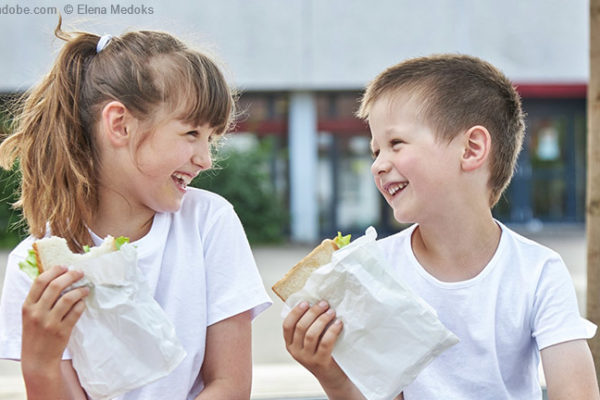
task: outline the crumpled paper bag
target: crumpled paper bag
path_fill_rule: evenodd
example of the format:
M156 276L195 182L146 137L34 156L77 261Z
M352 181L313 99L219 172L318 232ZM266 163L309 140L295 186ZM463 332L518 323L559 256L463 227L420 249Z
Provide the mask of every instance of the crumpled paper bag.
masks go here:
M154 300L141 272L137 267L137 252L132 244L124 244L118 252L113 252L73 265L68 268L84 271L84 278L73 285L78 287L84 285L90 286L90 292L86 300L86 309L74 327L67 347L72 356L72 362L82 386L90 398L100 400L112 398L166 376L185 358L186 354L175 333L175 329L158 303Z
M337 317L343 321L344 327L333 351L333 357L342 369L368 400L389 400L398 395L431 361L445 350L458 342L458 338L440 322L435 311L389 272L390 268L376 242L377 233L373 227L369 227L365 235L333 253L331 263L321 267L312 273L303 288L289 297L285 305L291 308L303 300L313 304L322 299L326 300L336 312Z

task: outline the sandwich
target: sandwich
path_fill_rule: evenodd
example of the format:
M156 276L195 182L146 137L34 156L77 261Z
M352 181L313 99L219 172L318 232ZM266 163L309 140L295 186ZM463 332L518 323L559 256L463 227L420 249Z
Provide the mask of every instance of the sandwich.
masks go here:
M318 268L331 262L333 252L350 243L351 235L342 236L338 231L338 236L333 239L325 239L306 256L286 273L282 279L281 279L272 286L272 290L285 302L289 296L303 288L310 275Z
M128 243L129 239L123 236L116 238L109 235L105 239L101 245L94 247L84 246L84 253L80 254L72 252L68 246L67 242L64 238L53 236L41 239L34 242L25 260L19 263L19 268L29 276L34 279L45 271L56 265L63 265L67 266L74 265L85 260L98 257L111 252L119 250L124 243Z

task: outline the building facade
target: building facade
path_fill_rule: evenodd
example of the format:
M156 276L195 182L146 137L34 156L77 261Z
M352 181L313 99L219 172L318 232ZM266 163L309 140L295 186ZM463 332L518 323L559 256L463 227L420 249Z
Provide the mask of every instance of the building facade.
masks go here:
M583 222L585 214L586 88L588 77L588 1L509 0L504 2L469 0L384 0L373 2L362 0L225 0L188 3L151 1L133 6L131 14L105 7L105 2L89 1L85 8L74 7L69 14L59 7L66 25L95 32L117 34L129 29L147 28L168 30L191 42L210 48L227 66L230 80L243 92L239 102L246 111L235 132L260 138L273 137L279 150L273 154L272 179L289 203L291 239L307 243L340 231L359 231L371 224L388 233L398 228L371 181L368 127L354 117L363 86L381 70L406 58L434 53L455 52L482 57L500 68L516 83L528 116L526 138L514 180L494 212L502 221L518 223L543 222L564 223ZM58 18L49 8L32 15L19 14L8 9L0 17L0 50L3 56L0 66L0 93L23 92L41 76L55 55L59 42L51 37Z

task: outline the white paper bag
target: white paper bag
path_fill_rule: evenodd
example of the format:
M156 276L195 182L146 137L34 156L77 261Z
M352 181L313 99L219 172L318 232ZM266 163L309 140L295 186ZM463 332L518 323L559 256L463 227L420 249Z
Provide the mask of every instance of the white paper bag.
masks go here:
M67 348L72 356L72 362L83 388L92 399L109 399L154 381L169 374L184 358L186 354L178 340L173 326L160 306L153 298L141 272L137 267L137 254L133 245L124 244L118 252L114 252L82 262L68 268L84 271L85 277L75 285L88 285L91 291L86 299L86 309L74 328Z
M303 289L289 297L286 303L289 308L304 300L313 304L322 299L326 300L344 323L344 327L333 351L333 357L343 370L368 400L389 400L396 396L439 354L458 342L458 338L440 323L434 310L393 276L385 259L376 242L377 232L370 226L363 237L357 239L347 246L333 253L332 262L314 271L307 281Z

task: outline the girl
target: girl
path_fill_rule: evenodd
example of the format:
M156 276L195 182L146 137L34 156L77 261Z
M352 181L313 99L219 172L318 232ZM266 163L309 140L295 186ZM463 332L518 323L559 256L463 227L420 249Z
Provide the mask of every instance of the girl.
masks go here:
M211 167L211 146L230 126L234 112L234 98L216 64L205 55L190 49L169 34L151 31L130 32L115 38L80 32L64 33L59 22L54 34L66 42L49 74L28 94L13 134L0 145L0 164L9 169L17 159L22 176L21 195L17 205L21 206L31 234L10 253L0 307L0 358L20 359L29 399L86 399L65 349L73 327L83 311L88 288L79 288L60 295L63 290L83 277L58 265L41 274L33 283L17 268L35 239L50 234L66 238L72 250L81 252L84 245L98 245L106 235L129 237L137 246L140 268L154 292L154 296L170 318L188 355L170 376L126 394L121 399L249 399L251 383L251 320L270 304L240 222L229 202L210 192L186 187L195 176Z

